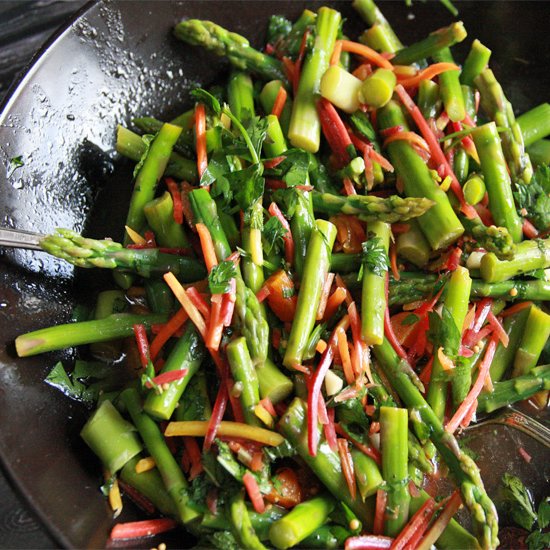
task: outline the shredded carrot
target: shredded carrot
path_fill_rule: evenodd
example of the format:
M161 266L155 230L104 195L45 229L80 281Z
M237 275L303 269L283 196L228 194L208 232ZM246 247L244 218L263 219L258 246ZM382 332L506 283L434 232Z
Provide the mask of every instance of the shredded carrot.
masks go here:
M524 301L526 302L521 302L513 305L501 312L500 315L503 318L513 315L524 309L531 307L534 303L530 301Z
M429 147L425 140L418 135L414 132L410 131L404 131L400 132L394 133L392 135L385 139L384 144L385 148L389 143L400 140L407 141L414 145L416 145L421 148L428 152L430 151Z
M412 88L416 87L424 80L430 80L441 73L453 70L460 70L460 67L453 63L446 63L435 63L422 70L413 77L399 78L399 84L406 88Z
M133 522L119 523L114 526L110 534L110 539L114 541L117 540L125 540L155 535L177 528L178 524L175 520L168 518L159 518Z
M205 340L205 344L208 349L218 350L222 339L224 326L221 312L222 314L223 295L218 295L215 295L216 300L212 295L212 311L209 322L207 335Z
M355 76L361 80L364 80L373 72L372 67L369 63L363 63L357 67L352 73ZM340 45L340 49L341 51L341 47Z
M301 74L301 69L305 53L307 41L310 32L309 29L306 29L303 34L297 58L294 64L293 77L292 84L293 82L293 90L295 97L298 90L299 83Z
M282 156L275 157L271 159L264 160L263 163L264 167L266 170L275 168L280 164L286 159L286 155L280 155Z
M531 239L537 238L539 236L539 232L538 231L532 223L528 220L524 220L523 222L522 229L524 234L526 238Z
M501 323L495 315L490 311L488 315L488 322L491 326L498 337L500 341L505 348L508 347L509 341L509 337L507 333Z
M325 280L316 316L316 320L321 320L323 318L327 303L329 294L331 289L334 278L334 273L328 273ZM292 321L292 319L289 320Z
M274 115L279 119L286 103L288 94L286 90L282 84L279 89L272 108L271 114Z
M344 179L343 177L343 185L346 195L350 196L352 195L356 195L357 193L353 184L350 178L345 177Z
M247 471L242 477L243 483L246 490L251 501L255 511L260 514L264 513L265 509L265 504L258 483L255 478L251 473Z
M170 371L162 373L156 376L150 381L146 382L146 387L151 388L155 385L162 387L164 384L168 384L175 381L179 380L183 378L187 375L187 369L178 369L176 370Z
M182 308L166 323L158 333L152 342L149 350L151 359L155 360L164 345L183 325L188 318L186 311Z
M202 176L208 165L207 155L206 132L206 112L204 104L198 103L195 108L195 121L196 143L197 167L199 178Z
M333 65L337 65L339 64L342 50L342 45L340 41L337 41L334 48L330 58L329 64L332 66Z
M164 275L164 279L189 317L197 328L203 339L206 337L206 323L203 317L191 300L181 284L171 272L169 272Z
M387 505L387 495L386 491L382 489L378 489L376 495L375 513L373 527L373 534L378 535L383 534L384 530L386 503Z
M336 44L340 43L341 51L352 53L363 57L372 63L378 66L389 70L393 70L393 65L383 56L371 48L363 44L347 40L338 40Z
M285 56L283 56L281 60L283 64L287 78L288 81L292 83L294 80L295 66L292 60Z
M200 449L196 440L194 437L183 437L183 442L185 450L185 454L188 456L191 466L189 473L189 479L192 480L204 471Z
M213 241L210 232L206 226L202 223L197 223L195 226L200 239L201 247L203 253L204 259L208 272L210 272L212 268L218 264L217 258Z
M434 498L428 498L411 518L399 534L394 540L391 546L392 550L403 550L408 547L411 538L419 532L424 533L428 527L430 521L436 510L436 504ZM410 548L415 548L411 544Z
M348 385L351 385L355 381L355 377L353 369L349 352L348 340L346 334L344 330L340 330L337 335L338 341L338 348L340 355L345 378Z
M338 451L336 431L335 432L334 416L335 410L332 408L327 410L326 405L324 399L321 394L319 397L319 418L323 426L324 435L327 442L329 446L334 452Z
M397 263L397 247L394 241L390 243L389 256L391 269L393 277L396 281L400 281L400 275Z
M317 104L317 109L319 116L323 133L331 149L335 155L338 161L342 166L346 164L351 160L348 149L352 142L345 126L341 118L333 104L325 98L321 98Z
M175 222L179 224L183 224L183 207L180 190L177 184L174 179L170 178L166 178L166 184L170 193L172 197L173 205L173 217Z
M335 430L337 434L351 442L357 449L374 460L379 464L381 463L381 457L380 453L376 448L368 446L360 442L348 434L342 427L339 423L335 423Z
M444 353L444 349L441 345L437 350L437 357L444 371L452 371L455 367L453 361Z
M453 434L456 430L474 402L476 400L482 389L496 350L497 338L494 334L490 340L483 359L480 364L477 378L470 391L453 416L444 428L449 433Z
M337 438L337 444L342 470L350 495L353 500L356 498L356 491L357 489L355 475L354 466L348 446L348 441L343 438Z
M431 378L431 376L433 365L433 356L431 356L427 363L419 375L419 378L424 385L428 385Z
M146 368L149 362L150 358L149 345L146 332L146 327L142 324L133 324L133 329L138 349L141 364L142 368Z
M412 546L422 550L428 550L436 542L447 526L456 512L460 509L462 502L460 493L457 489L447 502L442 512L424 536L418 545L419 546Z
M345 300L347 296L346 290L341 287L337 287L330 297L328 298L325 310L323 317L323 321L330 319L334 316L338 308Z
M325 340L321 339L320 338L316 346L316 351L322 354L325 350L327 346L327 342Z

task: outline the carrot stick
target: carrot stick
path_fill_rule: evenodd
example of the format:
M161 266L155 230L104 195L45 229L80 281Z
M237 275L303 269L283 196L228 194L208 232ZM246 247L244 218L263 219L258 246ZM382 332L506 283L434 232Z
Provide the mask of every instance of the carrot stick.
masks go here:
M180 189L175 181L171 178L166 178L166 184L170 193L172 197L173 205L173 217L175 222L179 224L183 224L183 206Z
M316 317L316 320L320 320L323 319L324 314L326 307L330 291L334 278L334 273L328 273L324 284L318 309Z
M110 537L111 540L121 540L145 537L160 534L178 527L178 523L174 520L169 518L159 518L133 522L119 523L114 526L111 532Z
M150 346L150 356L152 360L155 360L164 344L180 329L188 318L186 311L182 308L167 322L157 334Z
M195 120L196 142L197 167L199 178L202 176L208 165L206 142L206 113L204 104L198 103L195 108Z
M341 51L344 51L358 55L365 58L375 65L389 70L393 70L393 65L383 56L371 48L363 44L347 40L338 40L335 45L341 44Z
M286 89L281 85L279 89L272 108L271 114L276 116L279 119L284 108L288 95ZM270 167L271 168L275 167L272 164ZM267 167L264 162L264 166ZM281 158L284 160L284 157Z
M160 374L156 376L150 381L146 382L145 386L149 388L155 387L153 385L161 386L166 383L168 384L175 381L179 380L183 378L187 375L187 369L177 369L179 370L170 371Z
M345 165L351 160L348 152L348 148L352 143L350 137L342 120L336 109L331 102L322 97L317 104L317 108L323 133L331 149L341 164Z
M354 467L350 452L348 446L348 441L343 438L339 438L337 441L338 450L340 458L342 469L351 497L354 501L356 497L356 483Z
M210 233L206 225L198 222L195 226L200 239L201 247L203 254L208 273L212 268L218 264L217 258L213 241Z
M417 547L417 550L428 550L437 540L443 532L455 514L461 508L462 502L460 493L457 489L450 498L442 512L437 519L432 525L420 543Z
M413 145L415 145L429 152L430 150L428 145L424 139L414 132L410 131L403 131L394 133L385 139L384 144L384 148L390 143L394 141L402 140L410 142Z
M346 290L339 286L328 299L326 305L323 317L323 322L333 317L336 312L338 308L345 300L347 295Z
M191 465L191 468L189 472L189 479L191 480L198 476L204 469L202 463L202 458L199 446L195 438L187 436L188 437L183 437L183 442L186 453Z
M348 341L346 334L344 330L340 330L337 337L338 339L338 348L342 362L342 365L347 384L350 385L355 381L355 378L349 352Z
M386 491L382 489L378 489L376 495L375 515L373 525L373 534L378 535L383 534L384 530L384 520L385 512L387 501L387 495Z
M429 523L435 512L436 508L436 504L433 498L428 498L412 517L392 543L391 550L404 550L410 542L411 538L419 532L425 532L428 527Z
M362 443L357 440L351 436L343 429L339 423L335 423L335 430L337 434L351 442L356 448L374 460L379 464L381 463L381 457L380 453L377 449L373 447L369 447Z
M337 65L339 64L342 50L342 45L340 41L337 41L333 50L329 63L331 65Z
M418 86L422 80L429 80L442 73L453 70L461 70L458 66L453 63L447 63L444 62L440 63L435 63L422 70L413 77L403 78L399 78L399 84L407 88L413 88Z
M145 326L142 324L133 325L133 329L138 349L141 364L142 368L146 368L150 360L150 356L149 345L146 332Z
M243 483L254 508L256 512L261 514L265 512L265 503L261 494L259 486L255 478L251 473L247 471L242 477Z
M527 302L521 302L513 305L501 312L500 315L503 318L514 314L533 305L533 302L529 301L525 301Z

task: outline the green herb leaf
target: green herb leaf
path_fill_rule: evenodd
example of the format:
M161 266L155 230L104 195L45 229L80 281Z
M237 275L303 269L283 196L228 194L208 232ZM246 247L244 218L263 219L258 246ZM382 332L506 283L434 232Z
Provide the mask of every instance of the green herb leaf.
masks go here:
M244 169L227 174L226 177L233 194L234 198L237 202L240 208L246 213L263 196L265 181L262 175L262 169L261 164L253 164Z
M297 455L297 451L296 450L289 441L285 439L281 444L275 447L264 447L263 452L267 459L272 462L279 459L293 457Z
M550 227L550 167L546 165L540 165L534 174L529 184L518 183L515 185L516 191L514 194L518 207L518 212L525 217L529 218L539 230L544 231Z
M538 520L538 525L540 529L545 529L550 523L550 497L546 497L541 501L539 505L537 514Z
M216 115L220 114L222 109L220 103L216 97L207 91L201 88L193 89L190 94L193 98L209 107Z
M12 157L9 162L7 173L7 178L10 178L17 168L24 166L24 163L22 159L22 156L18 156L16 157Z
M310 157L309 153L299 149L290 149L284 153L285 159L275 167L266 171L266 175L274 178L281 179L286 183L287 187L293 187L299 185L305 185L309 184L309 179Z
M234 262L225 260L213 267L208 277L208 281L210 292L213 294L224 294L230 290L230 280L236 277L237 271Z
M375 148L379 153L380 149L377 142L377 136L375 131L369 119L367 114L359 110L348 117L353 127L361 136L365 137L368 141L372 143Z
M457 355L456 350L460 348L461 333L457 327L450 311L443 305L441 316L434 312L429 312L429 330L427 335L429 339L436 347L443 346L445 355L454 361Z
M504 474L502 481L504 488L504 495L507 508L513 519L517 524L527 530L531 530L535 521L537 520L537 515L534 510L531 498L525 487L519 478L510 474Z
M362 264L359 273L358 279L361 279L363 274L363 270L366 269L372 273L383 278L388 270L389 264L388 256L380 238L378 237L373 237L369 235L369 239L361 244L363 249L362 258Z
M240 550L240 547L231 531L216 531L210 534L204 536L203 544L199 543L198 548L213 548L217 550Z
M526 542L529 550L547 550L550 546L550 532L544 533L540 531L534 531L526 538Z
M277 217L271 216L264 225L262 233L264 244L265 253L269 254L274 250L279 253L283 246L283 237L286 235L287 231Z

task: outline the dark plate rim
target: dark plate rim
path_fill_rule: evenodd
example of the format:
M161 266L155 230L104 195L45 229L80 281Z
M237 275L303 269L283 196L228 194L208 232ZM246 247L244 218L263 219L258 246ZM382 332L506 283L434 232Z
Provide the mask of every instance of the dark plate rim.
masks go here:
M59 27L42 45L32 57L30 61L23 67L9 87L3 99L0 103L0 123L9 111L11 102L24 87L35 69L39 67L42 61L64 36L78 21L84 15L101 2L101 0L89 0L88 2L65 20ZM46 514L33 500L32 496L23 487L18 477L13 470L10 463L5 456L2 448L0 445L0 466L9 484L14 490L17 496L21 498L28 508L29 512L35 516L39 523L60 547L71 548L71 542L63 532L49 521Z

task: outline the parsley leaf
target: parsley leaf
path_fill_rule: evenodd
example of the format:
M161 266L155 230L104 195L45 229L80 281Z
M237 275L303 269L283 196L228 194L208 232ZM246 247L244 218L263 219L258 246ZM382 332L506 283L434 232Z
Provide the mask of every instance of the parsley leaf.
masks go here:
M526 538L526 542L529 550L544 550L550 547L550 532L544 533L540 531L534 531Z
M277 217L273 216L268 219L263 228L262 235L264 242L264 247L267 254L270 254L274 249L277 253L282 249L283 243L283 237L286 235L287 231Z
M300 149L290 149L284 153L285 159L275 167L265 171L272 177L281 179L286 183L287 187L293 187L299 185L305 185L309 183L310 154Z
M428 339L436 346L444 345L444 353L452 360L456 360L456 350L460 348L461 334L457 327L452 315L447 307L443 306L440 317L436 312L429 312L429 324Z
M22 159L22 155L16 157L12 157L9 162L7 173L7 178L10 178L13 174L17 168L24 166L24 163Z
M284 458L288 458L296 456L297 452L293 445L289 441L285 439L282 443L274 447L264 447L263 450L264 455L272 462L278 459Z
M362 279L364 269L366 269L372 273L383 278L388 270L389 262L388 256L380 238L369 235L368 240L362 243L362 247L363 251L362 256L362 264L358 276L358 280Z
M518 183L515 185L516 191L514 194L518 207L519 213L530 219L539 230L545 230L550 227L550 167L546 165L540 165L534 174L529 184Z
M515 523L527 530L531 530L534 523L537 519L537 515L534 510L531 498L524 485L518 477L505 473L502 479L502 483L504 487L504 495L507 508Z
M537 513L538 519L538 524L540 529L545 529L550 523L550 497L546 497L540 502Z
M215 114L219 115L222 110L220 103L216 97L202 88L198 88L191 91L190 94L193 98L209 107Z
M240 208L244 211L246 216L248 211L262 196L264 192L265 181L262 175L262 164L253 164L244 169L226 174L226 178L229 183L230 188Z
M208 277L208 281L210 292L213 294L223 294L229 291L230 287L229 285L231 280L236 277L236 268L234 262L225 260L213 267Z

